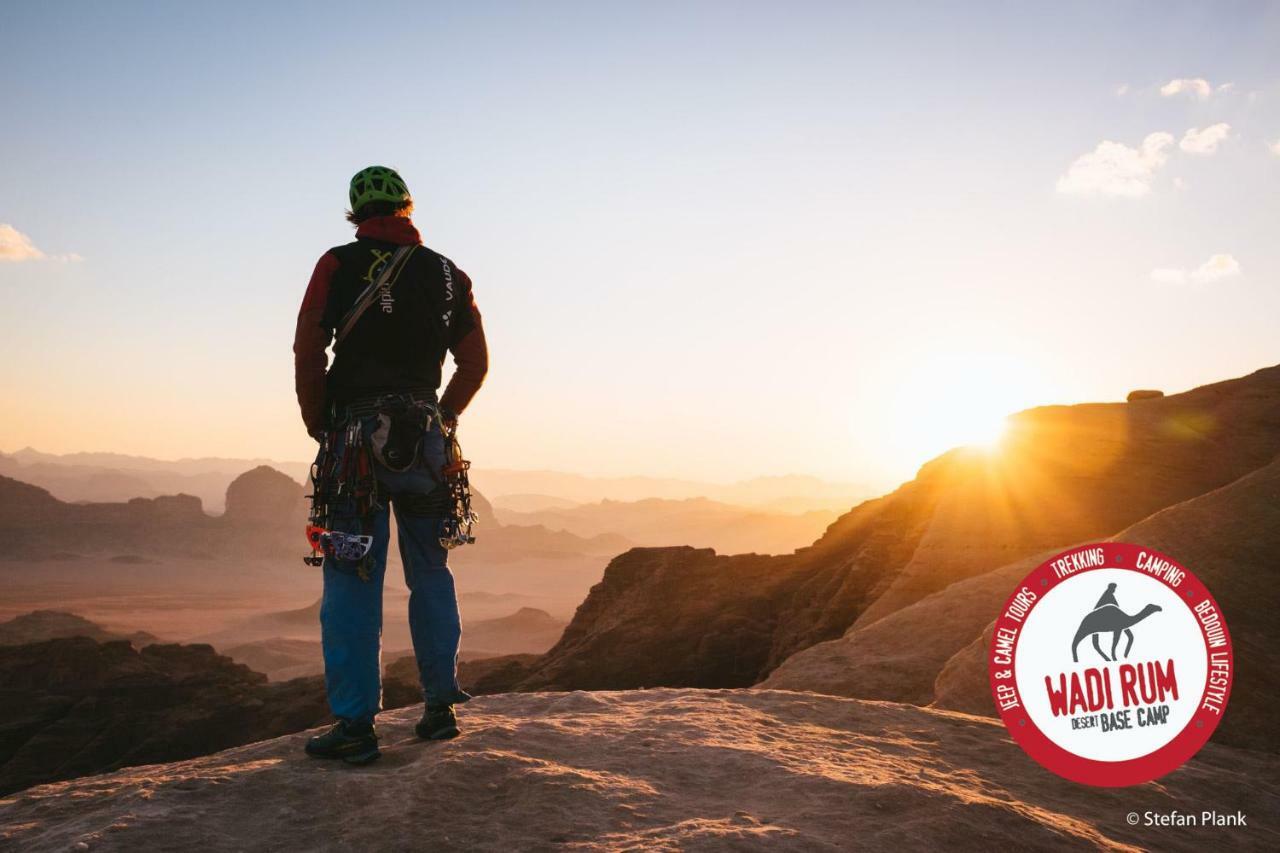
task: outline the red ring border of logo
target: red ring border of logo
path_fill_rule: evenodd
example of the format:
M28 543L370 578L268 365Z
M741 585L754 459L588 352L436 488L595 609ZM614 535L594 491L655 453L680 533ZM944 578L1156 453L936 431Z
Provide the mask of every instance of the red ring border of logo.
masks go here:
M1162 747L1148 754L1124 761L1110 762L1089 759L1068 751L1054 742L1038 728L1026 710L1015 678L996 680L996 671L1014 670L1023 626L1032 611L1057 584L1100 569L1130 570L1159 581L1171 589L1191 608L1205 600L1211 602L1221 621L1228 664L1223 710L1228 706L1235 673L1234 651L1226 616L1203 582L1178 561L1152 548L1119 542L1099 542L1075 547L1052 556L1027 575L1005 601L995 622L994 632L1003 627L1018 629L1009 665L996 665L991 648L987 654L989 682L997 712L1013 738L1031 758L1047 769L1071 781L1094 786L1120 787L1143 783L1163 776L1181 766L1204 746L1221 720L1221 715L1203 708L1208 689L1208 676L1195 713L1184 729ZM1057 577L1051 566L1054 561L1097 548L1104 549L1103 565L1082 569L1062 578ZM1165 560L1185 573L1180 585L1176 588L1165 579L1137 568L1138 556L1143 553ZM1009 609L1024 586L1038 596L1021 623L1009 616ZM1013 685L1019 706L1001 711L996 695L997 682L1002 686ZM1210 649L1202 630L1207 655Z

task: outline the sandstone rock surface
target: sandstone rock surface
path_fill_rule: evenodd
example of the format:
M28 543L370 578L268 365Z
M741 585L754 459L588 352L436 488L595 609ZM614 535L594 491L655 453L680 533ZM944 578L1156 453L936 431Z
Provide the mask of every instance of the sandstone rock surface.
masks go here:
M1205 850L1229 842L1233 849L1277 849L1280 783L1276 756L1211 746L1188 765L1157 782L1126 789L1089 788L1060 780L1032 763L992 720L910 706L776 691L653 690L636 692L517 694L478 698L465 706L463 735L450 743L423 743L411 734L417 714L411 709L384 715L382 760L363 769L307 759L300 751L303 734L272 740L184 762L149 766L35 788L0 800L0 840L22 851L137 850L170 851L448 849L494 851L564 849L722 850L727 849L838 850ZM1248 828L1130 827L1126 813L1246 812Z

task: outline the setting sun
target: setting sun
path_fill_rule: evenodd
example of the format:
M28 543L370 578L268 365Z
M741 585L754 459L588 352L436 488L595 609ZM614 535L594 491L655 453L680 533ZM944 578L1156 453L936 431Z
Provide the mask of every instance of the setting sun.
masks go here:
M975 407L967 411L958 412L959 417L947 430L948 434L954 433L956 443L960 445L994 450L1001 442L1006 432L1007 419L1004 415L997 416L987 411Z
M1053 391L1030 365L990 353L942 352L925 357L908 368L894 389L888 403L892 408L892 420L901 426L889 440L897 458L908 465L917 466L951 448L966 446L987 449L997 448L1005 434L1008 415L1036 404L1038 400L1051 399Z

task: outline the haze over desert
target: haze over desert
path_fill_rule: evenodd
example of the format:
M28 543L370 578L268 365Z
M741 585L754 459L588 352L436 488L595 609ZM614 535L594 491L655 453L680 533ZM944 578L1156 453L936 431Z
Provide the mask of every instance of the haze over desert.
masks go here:
M797 3L237 3L6 3L0 34L0 313L0 850L43 851L1115 851L1280 851L1280 240L1280 3L801 2Z

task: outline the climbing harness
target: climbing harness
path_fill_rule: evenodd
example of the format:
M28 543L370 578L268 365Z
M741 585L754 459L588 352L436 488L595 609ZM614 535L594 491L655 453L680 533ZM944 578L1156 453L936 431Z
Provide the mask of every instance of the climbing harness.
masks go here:
M434 422L439 420L439 414L435 405L410 398L399 397L391 399L376 406L376 420L370 440L371 450L375 459L390 471L401 473L407 471L417 463L422 440Z
M471 462L463 458L457 435L457 421L441 419L441 427L445 441L445 464L441 472L449 504L448 511L441 522L439 542L446 550L476 542L472 531L479 517L471 508L471 494L468 473Z
M356 565L356 572L363 581L370 579L373 516L392 500L402 512L425 517L439 516L438 542L447 550L476 542L473 530L479 516L472 509L468 472L471 463L462 456L455 420L442 418L436 405L407 395L392 395L348 406L340 415L333 411L331 421L335 426L322 434L320 451L311 469L311 507L305 534L311 551L303 561L312 566L323 565L325 557ZM430 472L438 485L429 493L384 494L386 487L378 482L374 461L393 472L405 472L418 463L422 437L437 424L444 439L444 463L440 472ZM368 437L364 424L372 418Z

